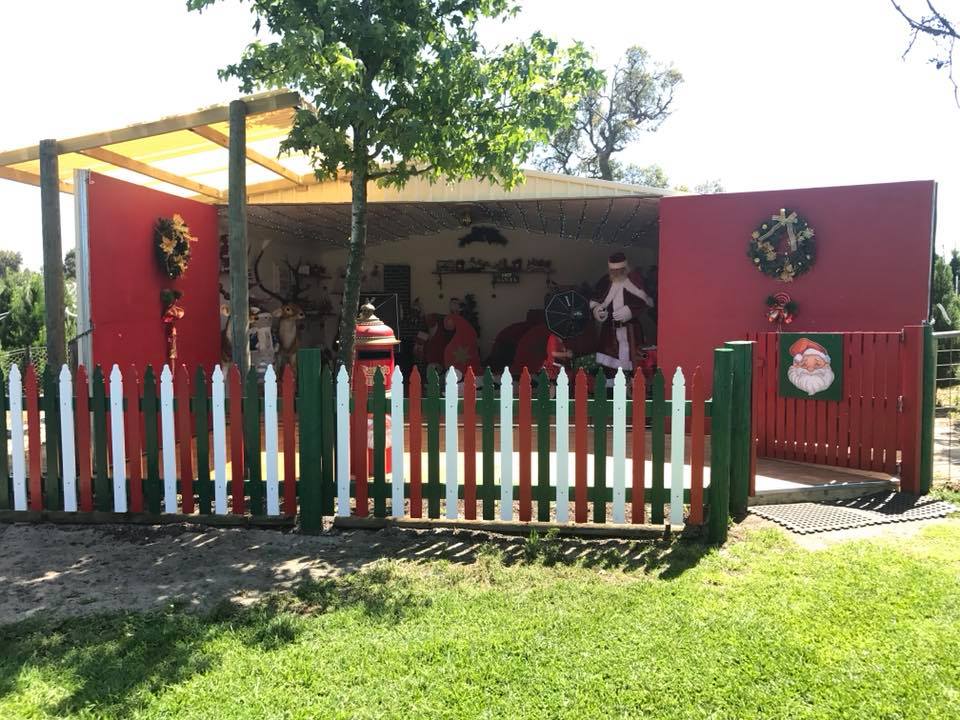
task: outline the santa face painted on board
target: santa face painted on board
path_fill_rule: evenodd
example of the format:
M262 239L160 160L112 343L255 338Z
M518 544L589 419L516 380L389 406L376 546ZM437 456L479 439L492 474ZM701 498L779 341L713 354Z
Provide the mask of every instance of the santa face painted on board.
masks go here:
M793 362L787 373L788 380L797 388L811 396L824 391L830 387L834 381L835 375L831 365L831 360L824 347L806 338L801 338L790 347L790 352L793 357Z

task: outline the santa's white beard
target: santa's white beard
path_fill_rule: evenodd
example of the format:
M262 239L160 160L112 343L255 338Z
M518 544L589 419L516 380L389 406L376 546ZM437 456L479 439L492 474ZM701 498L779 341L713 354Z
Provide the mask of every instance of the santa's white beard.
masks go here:
M813 395L829 388L835 379L835 375L830 365L825 366L816 370L810 371L796 365L792 365L788 371L788 378L793 385L809 395Z

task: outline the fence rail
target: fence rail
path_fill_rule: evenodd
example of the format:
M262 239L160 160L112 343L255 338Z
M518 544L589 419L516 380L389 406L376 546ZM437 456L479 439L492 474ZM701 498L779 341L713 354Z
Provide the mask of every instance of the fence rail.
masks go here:
M298 513L304 530L320 530L324 516L521 521L566 523L710 523L711 538L723 539L730 494L734 369L718 349L713 399L705 399L699 369L687 380L679 369L673 374L669 401L662 373L655 375L650 401L641 373L629 384L619 372L609 398L604 375L561 374L553 390L545 375L512 377L508 370L496 380L488 369L478 380L470 370L461 384L452 368L442 378L433 370L423 382L416 370L406 379L398 369L387 379L378 372L369 391L362 373L351 379L343 367L335 377L313 350L300 352L298 383L288 368L280 377L269 367L261 385L254 370L243 379L235 368L188 374L186 367L122 371L113 365L107 378L98 366L90 377L81 365L73 375L65 365L58 374L13 365L0 388L0 400L10 413L0 413L0 432L10 422L10 454L0 452L0 511L210 516L289 519ZM706 470L705 431L708 417L713 420L709 477Z

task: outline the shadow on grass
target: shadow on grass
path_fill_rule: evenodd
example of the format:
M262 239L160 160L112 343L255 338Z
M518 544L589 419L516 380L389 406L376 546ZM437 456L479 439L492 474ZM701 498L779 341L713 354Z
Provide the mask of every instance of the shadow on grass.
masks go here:
M224 599L206 614L184 612L184 604L172 603L165 612L127 613L74 618L52 623L37 618L0 628L0 700L18 689L20 675L27 672L31 683L53 688L45 712L56 717L92 710L95 717L126 717L134 714L164 690L217 667L221 659L215 641L226 634L248 647L267 653L297 641L306 626L303 616L356 608L370 621L394 623L430 604L430 598L417 594L411 580L386 563L338 579L304 582L294 593L275 594L248 606Z

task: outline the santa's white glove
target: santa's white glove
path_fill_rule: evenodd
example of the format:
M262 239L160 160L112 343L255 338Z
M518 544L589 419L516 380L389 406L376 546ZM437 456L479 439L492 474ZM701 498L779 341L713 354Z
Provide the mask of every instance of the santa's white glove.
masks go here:
M614 320L618 322L627 322L633 318L631 309L625 305L614 310L613 315Z
M608 311L603 305L597 304L593 309L593 315L595 319L599 322L605 322L608 317Z

